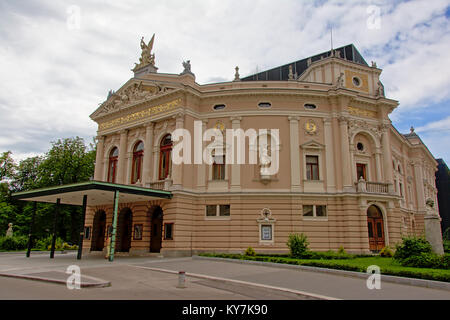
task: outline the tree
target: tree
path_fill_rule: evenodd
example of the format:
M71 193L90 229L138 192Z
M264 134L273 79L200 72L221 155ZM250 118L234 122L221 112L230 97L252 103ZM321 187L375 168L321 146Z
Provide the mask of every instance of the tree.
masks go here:
M7 179L11 179L13 176L16 165L14 161L11 156L12 152L10 151L6 151L5 153L4 151L0 157L0 182L1 182Z
M94 175L95 150L92 144L86 147L83 138L78 137L72 138L59 139L56 141L52 142L52 148L46 153L45 158L39 167L39 175L40 184L47 187L88 181ZM80 221L80 208L73 206L64 206L60 212L58 228L60 237L67 240L67 226L70 226L70 239L72 243L78 241L78 229ZM70 225L65 221L70 217Z

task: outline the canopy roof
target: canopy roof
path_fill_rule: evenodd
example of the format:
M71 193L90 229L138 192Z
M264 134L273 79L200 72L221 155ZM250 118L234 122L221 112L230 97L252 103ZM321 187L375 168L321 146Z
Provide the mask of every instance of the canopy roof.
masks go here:
M171 192L135 186L118 184L96 181L85 182L39 189L14 193L12 195L13 199L28 201L55 203L59 197L61 204L76 205L83 205L83 196L87 194L87 202L89 206L105 205L109 205L113 204L114 195L115 191L119 191L119 202L132 202L147 201L164 198L167 199L173 198Z

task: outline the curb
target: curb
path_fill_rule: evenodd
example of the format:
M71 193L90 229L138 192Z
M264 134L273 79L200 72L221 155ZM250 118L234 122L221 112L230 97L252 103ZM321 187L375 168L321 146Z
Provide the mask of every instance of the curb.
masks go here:
M369 275L365 273L359 272L342 270L307 266L278 263L236 259L212 257L192 256L193 259L217 261L223 261L235 263L260 265L263 266L280 268L291 269L298 269L306 271L325 273L367 279ZM381 280L387 282L395 283L428 288L450 291L450 283L438 281L395 276L381 274Z
M60 284L66 285L67 284L66 280L55 279L36 276L29 275L23 274L25 275L16 274L0 273L1 278L2 277L6 277L30 280ZM82 276L86 279L87 278L91 279L95 281L102 281L104 282L94 283L88 283L81 281L80 287L85 288L96 288L109 287L111 286L111 282L102 280L95 278L87 276Z
M238 280L217 277L199 274L190 273L186 272L185 275L190 277L208 280L226 282L243 285L256 287L271 290L280 291L313 298L320 300L340 300L342 299L321 295L307 292L303 291L286 288L278 287L256 283L249 282ZM160 272L175 274L179 275L179 272L177 271L165 269L149 267L130 265L131 266L143 269Z

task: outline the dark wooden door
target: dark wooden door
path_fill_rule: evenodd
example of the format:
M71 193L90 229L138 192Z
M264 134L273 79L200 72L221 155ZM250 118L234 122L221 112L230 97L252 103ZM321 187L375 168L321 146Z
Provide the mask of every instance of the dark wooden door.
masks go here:
M131 218L131 214L130 212L126 212L124 217L122 225L121 240L121 250L119 251L125 252L129 252L131 245L131 230L132 226L131 225L132 223Z
M158 207L153 214L152 216L151 225L151 235L150 252L160 252L162 244L162 218L163 220L162 210Z
M369 217L367 218L368 224L369 247L370 251L380 251L385 245L384 229L382 217Z
M98 235L96 241L97 242L96 245L97 250L101 251L104 247L105 234L106 226L106 217L102 215L98 224Z

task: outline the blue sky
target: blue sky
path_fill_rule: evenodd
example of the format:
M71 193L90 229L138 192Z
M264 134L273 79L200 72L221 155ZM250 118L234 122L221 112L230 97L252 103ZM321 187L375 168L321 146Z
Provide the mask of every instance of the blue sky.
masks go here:
M0 152L11 150L15 158L20 159L47 151L52 140L78 135L90 142L96 133L96 124L88 117L107 96L108 89L116 90L132 76L131 69L138 60L140 53L139 41L143 35L147 41L156 32L154 49L158 71L166 73L179 73L183 70L182 60L190 60L197 82L201 84L217 81L229 81L233 80L236 64L240 67L241 76L277 66L328 50L330 46L329 26L333 26L333 43L336 48L353 42L368 63L373 60L382 70L381 79L385 86L386 96L399 101L399 107L390 115L394 125L401 133L407 133L412 125L435 157L450 161L450 8L448 0L419 1L307 1L291 0L269 1L206 1L202 0L184 1L144 1L132 0L120 3L109 1L62 1L38 0L23 1L3 0L0 5L0 117L2 124L0 135Z

